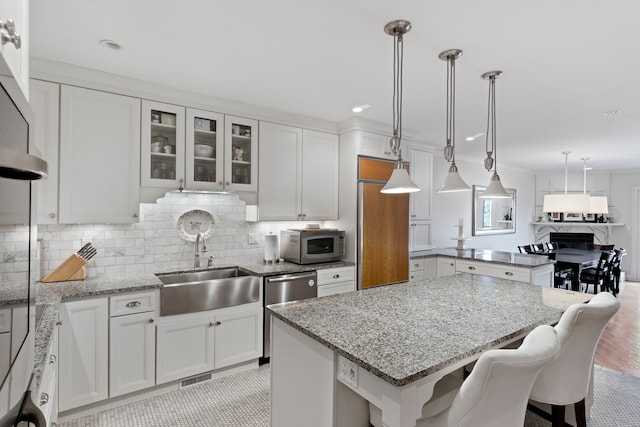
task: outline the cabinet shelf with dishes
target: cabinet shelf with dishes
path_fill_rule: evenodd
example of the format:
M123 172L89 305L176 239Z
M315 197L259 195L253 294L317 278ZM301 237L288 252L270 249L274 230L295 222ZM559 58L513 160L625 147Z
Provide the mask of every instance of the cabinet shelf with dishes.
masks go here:
M143 122L141 140L141 186L176 188L179 182L184 176L184 148L185 144L184 135L184 107L144 100L142 100L142 118Z

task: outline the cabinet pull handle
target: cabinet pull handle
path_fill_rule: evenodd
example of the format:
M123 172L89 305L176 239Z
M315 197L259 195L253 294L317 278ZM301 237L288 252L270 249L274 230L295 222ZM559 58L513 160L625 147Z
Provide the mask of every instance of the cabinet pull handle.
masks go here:
M0 21L0 30L3 29L10 35L16 34L15 33L15 22L11 19L10 18L5 21Z
M49 359L49 364L52 364L56 362L56 356L52 354Z
M44 405L44 404L48 403L49 399L49 395L45 392L44 391L41 395L40 400L40 405Z
M335 279L339 278L341 276L338 274L334 274L333 277Z
M0 31L1 37L2 45L4 45L8 43L13 43L16 49L20 49L21 47L21 37L20 35L16 33L12 35L7 34L5 31Z
M126 304L126 307L130 308L137 307L141 305L141 302L137 301L133 301Z
M476 270L476 267L472 266L468 266L468 269L471 270Z
M209 327L213 327L221 325L221 322L219 321L215 321L217 322L211 322L209 323Z
M55 218L55 214L54 213L50 213L49 212L48 217L52 219Z
M56 326L61 326L63 325L62 321L57 321L56 324Z
M417 264L414 264L414 267L417 267L415 268L419 267L419 264L415 263Z
M508 271L504 273L506 274L505 275L509 276L513 276L513 273Z

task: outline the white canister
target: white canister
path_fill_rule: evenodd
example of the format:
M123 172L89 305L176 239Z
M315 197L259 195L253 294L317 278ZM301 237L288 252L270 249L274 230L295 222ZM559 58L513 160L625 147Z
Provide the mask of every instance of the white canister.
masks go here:
M263 237L265 237L264 256L264 261L268 263L277 262L279 258L279 243L277 234L267 234Z

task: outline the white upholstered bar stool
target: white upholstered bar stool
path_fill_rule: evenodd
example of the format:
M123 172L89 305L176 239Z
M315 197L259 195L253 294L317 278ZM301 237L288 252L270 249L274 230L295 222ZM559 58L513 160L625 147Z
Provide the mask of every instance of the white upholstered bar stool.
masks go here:
M530 391L536 377L542 368L556 357L561 347L553 327L544 324L534 329L517 349L498 349L488 350L480 356L471 373L453 396L451 405L434 416L424 417L424 412L430 402L423 407L423 417L417 421L417 427L477 427L514 426L523 425ZM381 421L379 425L371 423L376 427L382 427ZM374 408L380 411L371 404L370 409Z
M561 349L558 358L549 364L542 370L533 387L530 398L534 401L550 404L552 408L552 420L553 426L564 426L565 410L565 405L574 405L577 427L586 427L585 401L592 376L593 363L597 345L601 335L607 323L619 309L620 303L614 296L606 292L597 294L589 303L571 305L563 315L555 327L561 344Z

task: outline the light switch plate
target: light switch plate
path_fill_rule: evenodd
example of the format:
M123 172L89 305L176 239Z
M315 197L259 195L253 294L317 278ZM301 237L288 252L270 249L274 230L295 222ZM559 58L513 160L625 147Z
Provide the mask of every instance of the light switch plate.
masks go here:
M351 361L340 355L338 355L338 379L354 388L358 388L358 368L357 364Z
M258 233L249 233L248 236L248 244L259 244L260 237Z

